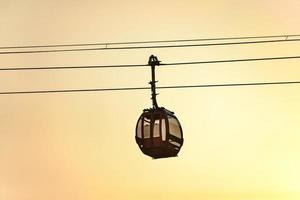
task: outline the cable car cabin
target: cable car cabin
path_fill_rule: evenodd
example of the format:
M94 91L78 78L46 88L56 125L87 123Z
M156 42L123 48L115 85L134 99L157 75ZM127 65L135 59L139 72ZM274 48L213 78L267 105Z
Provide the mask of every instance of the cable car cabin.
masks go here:
M183 144L183 135L181 126L179 122L174 113L162 107L158 107L160 108L145 109L138 121L136 127L136 141L139 147L143 153L155 159L160 158L173 157L177 155L180 149Z
M174 113L162 107L158 106L156 98L157 93L156 92L155 68L155 66L160 65L160 62L155 55L150 55L148 63L151 67L151 74L152 80L148 83L151 85L152 97L152 102L153 108L149 109L145 109L139 118L136 127L136 141L139 147L144 154L149 156L155 159L158 158L164 158L177 156L180 149L183 144L183 135L181 126L179 122Z

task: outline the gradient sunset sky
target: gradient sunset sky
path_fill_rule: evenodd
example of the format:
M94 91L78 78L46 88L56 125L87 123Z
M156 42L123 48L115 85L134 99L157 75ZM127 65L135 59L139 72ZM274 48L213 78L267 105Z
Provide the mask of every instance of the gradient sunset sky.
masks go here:
M264 86L159 90L158 104L175 112L183 127L185 142L178 157L154 160L141 153L134 139L136 122L143 109L151 106L150 91L131 91L87 93L14 95L0 96L0 200L118 200L123 199L138 200L182 200L300 200L300 85L273 86ZM300 0L265 0L241 1L235 0L181 0L141 1L91 0L0 0L0 46L60 44L206 38L241 36L300 34ZM120 50L7 55L0 55L0 67L24 67L135 64L147 63L149 55L154 54L163 62L179 62L300 55L300 42L288 42L284 43L163 49ZM148 86L150 68L97 69L46 71L0 71L0 91L14 91ZM285 81L300 81L300 60L271 61L244 63L234 63L194 66L158 67L157 72L158 86L177 85Z

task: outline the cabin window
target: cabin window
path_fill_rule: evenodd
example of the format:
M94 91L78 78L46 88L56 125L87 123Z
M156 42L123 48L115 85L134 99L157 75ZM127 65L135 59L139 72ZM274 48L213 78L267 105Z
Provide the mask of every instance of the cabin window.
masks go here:
M180 125L177 119L173 117L168 115L169 127L169 133L174 136L178 138L182 138L181 133Z
M150 138L150 120L146 118L144 118L144 122L143 126L144 132L144 138Z
M153 128L153 137L160 137L160 130L159 125L160 127L159 122L161 120L158 119L154 121Z
M142 118L140 118L137 125L137 136L138 138L142 138L142 133L141 135L142 131Z

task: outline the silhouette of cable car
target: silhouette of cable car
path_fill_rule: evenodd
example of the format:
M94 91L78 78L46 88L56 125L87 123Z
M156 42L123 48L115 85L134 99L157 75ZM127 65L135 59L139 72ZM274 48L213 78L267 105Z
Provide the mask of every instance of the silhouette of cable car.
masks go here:
M152 70L152 81L149 83L151 84L153 108L145 109L139 118L136 127L136 135L135 139L140 149L144 154L149 156L155 159L160 158L172 157L177 156L183 144L183 133L182 128L179 121L174 114L175 113L157 105L155 88L156 89L155 82L155 66L159 64L158 58L152 55L149 59L149 64Z

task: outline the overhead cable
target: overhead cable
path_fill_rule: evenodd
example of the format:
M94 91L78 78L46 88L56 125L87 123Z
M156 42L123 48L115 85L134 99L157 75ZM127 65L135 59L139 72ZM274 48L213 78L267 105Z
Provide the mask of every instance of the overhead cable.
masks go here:
M68 93L89 92L94 92L115 91L128 91L141 90L145 90L152 89L149 87L124 87L122 88L103 88L81 89L74 89L52 90L44 90L22 91L14 91L0 92L0 95L8 95L27 94L35 94L56 93ZM162 86L156 88L158 89L174 89L195 88L202 88L223 87L234 87L249 86L253 86L274 85L283 85L300 84L300 81L283 81L281 82L262 82L242 83L238 83L216 84L208 84L190 85L186 85L166 86Z
M146 67L149 65L145 64L125 64L123 65L96 65L76 66L59 66L39 67L18 67L0 68L0 71L13 71L32 70L52 70L73 69L91 69L112 68L127 68L142 67ZM298 56L288 56L272 57L252 58L235 59L221 60L198 61L190 62L184 62L164 63L160 63L161 66L166 66L187 65L192 65L211 64L224 63L245 62L263 61L276 60L283 60L300 59L300 55Z
M261 39L276 38L280 38L289 39L292 37L300 37L300 34L287 34L285 35L276 35L256 36L248 36L228 37L208 38L185 39L164 40L155 40L141 41L121 42L115 42L89 43L85 43L65 44L58 44L38 45L28 45L8 46L0 46L0 49L8 49L29 48L42 48L61 47L67 47L94 46L98 46L105 45L103 46L114 45L124 45L139 44L160 43L168 43L189 42L209 41L228 40L234 40L255 39Z
M41 53L45 53L66 52L70 52L87 51L91 51L112 50L122 50L143 49L150 49L171 48L176 48L197 47L216 46L237 45L258 44L266 43L270 43L291 42L295 42L300 41L300 39L279 39L277 40L262 40L254 41L234 42L230 42L210 43L190 44L170 45L157 45L143 46L139 46L107 47L87 48L64 49L59 49L41 50L37 50L17 51L0 51L1 56L2 55L9 54L24 54Z

